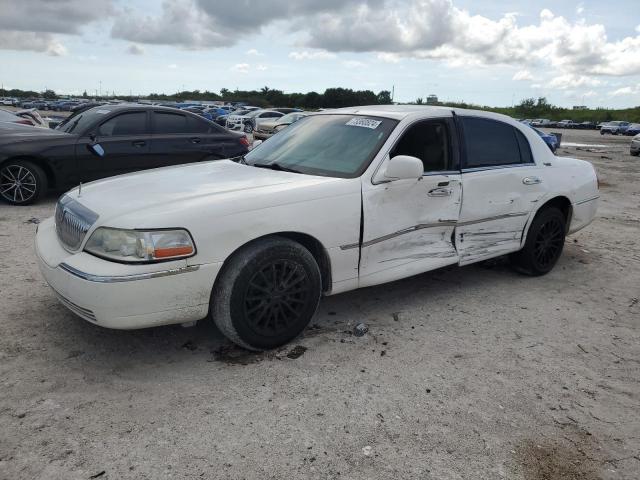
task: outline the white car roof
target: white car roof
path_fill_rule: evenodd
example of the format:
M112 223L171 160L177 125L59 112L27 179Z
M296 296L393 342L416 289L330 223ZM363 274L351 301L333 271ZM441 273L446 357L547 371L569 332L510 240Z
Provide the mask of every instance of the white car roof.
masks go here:
M456 115L467 116L477 116L515 123L514 119L506 115L479 110L466 109L442 106L410 105L372 105L370 106L361 106L341 108L322 111L315 113L320 115L336 113L383 117L398 120L402 120L408 117L417 118L423 117L427 118L441 116L450 116L453 111Z

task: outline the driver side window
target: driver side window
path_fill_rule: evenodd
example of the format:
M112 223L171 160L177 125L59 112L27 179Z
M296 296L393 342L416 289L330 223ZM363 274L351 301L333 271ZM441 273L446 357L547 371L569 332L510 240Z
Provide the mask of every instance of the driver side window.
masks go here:
M430 172L447 171L453 169L451 155L451 150L448 127L445 121L434 121L431 120L419 122L409 127L400 138L390 153L391 158L398 155L407 155L419 158L423 162L424 172Z

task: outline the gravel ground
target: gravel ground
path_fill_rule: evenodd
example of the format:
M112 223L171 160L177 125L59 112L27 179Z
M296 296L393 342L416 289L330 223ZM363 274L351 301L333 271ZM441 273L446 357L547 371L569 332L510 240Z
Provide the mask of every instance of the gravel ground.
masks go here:
M564 141L607 145L596 149L561 148L559 154L585 158L596 164L602 184L600 212L592 225L568 239L565 252L554 271L541 279L519 276L500 261L460 268L449 268L389 284L324 299L311 328L284 351L252 355L230 346L208 321L191 328L167 327L136 331L108 331L76 318L58 303L37 270L32 244L36 226L31 221L53 215L55 196L34 207L0 207L0 479L137 479L154 478L286 479L302 478L333 479L638 479L640 464L640 250L637 239L640 225L640 160L628 154L629 137L602 137L596 132L564 132ZM371 330L362 338L349 334L357 322L365 322Z

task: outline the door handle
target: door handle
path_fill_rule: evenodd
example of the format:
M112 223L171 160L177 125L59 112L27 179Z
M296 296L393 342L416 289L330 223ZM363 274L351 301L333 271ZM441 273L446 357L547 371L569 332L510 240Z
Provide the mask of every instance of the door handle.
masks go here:
M190 140L190 142L196 144L201 142L201 138L197 137L191 137Z
M449 196L452 194L452 190L448 188L434 188L428 192L428 196L433 197L444 197Z
M542 183L542 181L540 178L533 176L531 177L526 177L522 179L523 184L528 185L533 185Z
M142 140L137 140L139 141L133 141L132 144L133 146L138 147L142 147L146 145L146 141Z

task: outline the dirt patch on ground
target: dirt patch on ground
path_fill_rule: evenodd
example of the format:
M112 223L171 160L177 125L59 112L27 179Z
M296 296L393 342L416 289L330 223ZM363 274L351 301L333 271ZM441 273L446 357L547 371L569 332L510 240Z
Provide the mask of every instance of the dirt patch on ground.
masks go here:
M577 435L577 440L566 438L555 442L545 439L539 441L525 440L515 449L515 458L521 470L525 480L598 480L602 478L599 473L601 465L593 458L595 447L592 436L583 432Z

